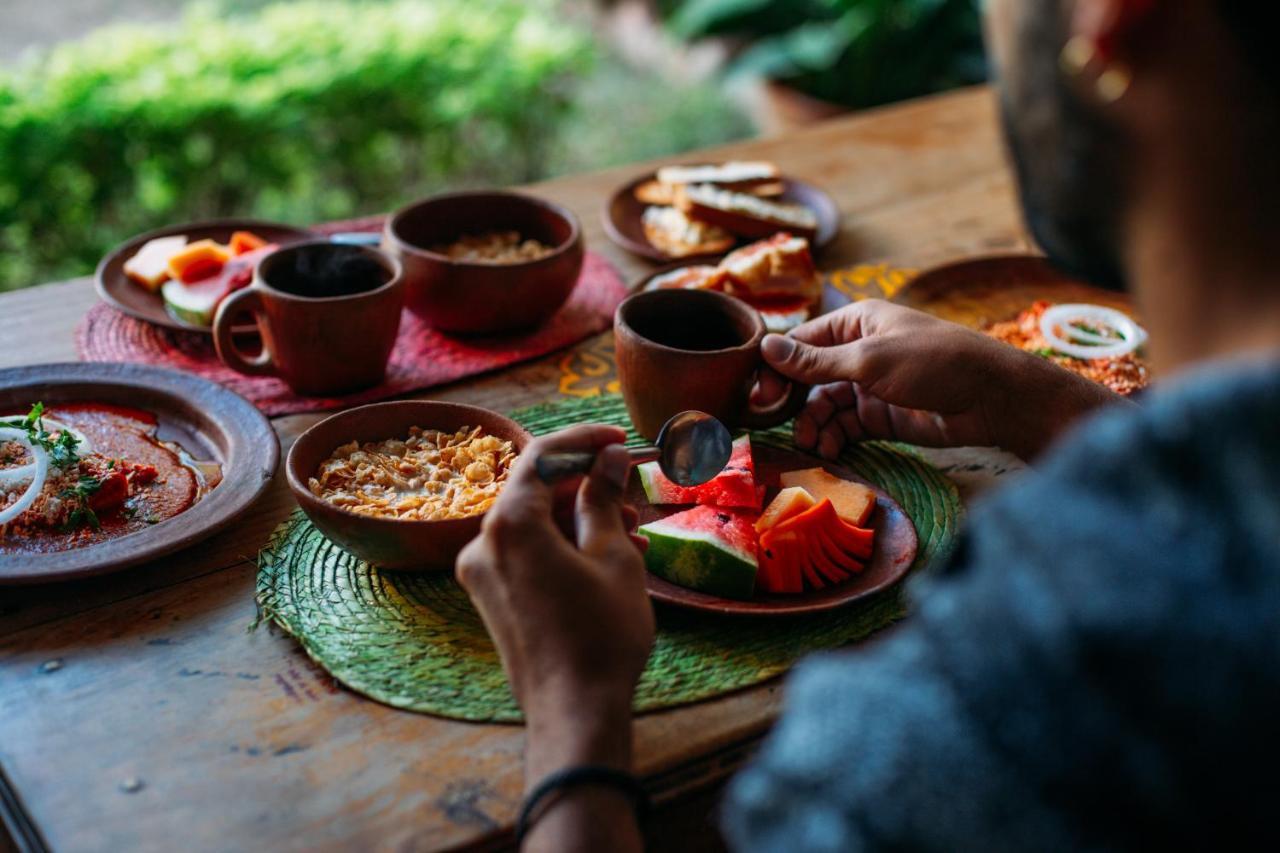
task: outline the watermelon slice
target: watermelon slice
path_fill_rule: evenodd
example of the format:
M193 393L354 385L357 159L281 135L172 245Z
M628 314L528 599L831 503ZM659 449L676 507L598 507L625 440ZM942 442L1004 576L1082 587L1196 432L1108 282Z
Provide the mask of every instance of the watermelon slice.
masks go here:
M651 504L658 505L692 504L730 508L760 508L763 492L757 488L749 436L745 435L734 441L732 454L723 472L707 483L694 487L683 487L674 483L663 474L657 462L646 463L638 467L640 481Z
M645 557L647 569L654 574L678 585L726 598L750 599L754 592L758 564L756 550L755 514L741 510L704 506L699 506L640 527L638 532L650 541Z
M162 286L161 291L166 307L173 316L190 324L201 326L211 326L217 306L229 293L250 285L257 264L278 247L274 244L269 244L230 259L214 274L195 282L185 283L175 278L168 281Z

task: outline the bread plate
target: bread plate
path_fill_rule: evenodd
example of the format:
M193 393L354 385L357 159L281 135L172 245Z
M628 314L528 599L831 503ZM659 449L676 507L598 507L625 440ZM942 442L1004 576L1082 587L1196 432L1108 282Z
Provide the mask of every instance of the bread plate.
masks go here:
M652 205L637 200L635 192L640 185L656 180L657 171L639 176L617 189L608 200L602 212L602 224L610 239L623 248L639 256L662 262L677 260L684 262L716 259L727 252L723 252L675 257L665 253L649 241L645 235L643 223L644 210ZM783 191L776 201L803 205L811 210L817 218L816 234L812 242L815 252L821 250L834 241L839 232L840 218L838 208L830 195L816 186L800 180L783 176ZM738 246L754 241L745 237L737 241ZM778 231L787 230L779 226Z

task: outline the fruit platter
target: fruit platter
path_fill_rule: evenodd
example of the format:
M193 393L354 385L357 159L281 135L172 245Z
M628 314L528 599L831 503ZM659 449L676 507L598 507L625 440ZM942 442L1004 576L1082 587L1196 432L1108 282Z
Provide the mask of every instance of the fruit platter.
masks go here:
M647 591L658 602L709 612L748 615L790 615L834 609L885 590L903 578L914 561L918 543L914 527L900 506L881 490L846 469L808 455L744 435L735 440L733 453L723 473L707 483L693 488L680 487L664 477L656 462L638 466L628 498L640 513L639 535L646 538Z

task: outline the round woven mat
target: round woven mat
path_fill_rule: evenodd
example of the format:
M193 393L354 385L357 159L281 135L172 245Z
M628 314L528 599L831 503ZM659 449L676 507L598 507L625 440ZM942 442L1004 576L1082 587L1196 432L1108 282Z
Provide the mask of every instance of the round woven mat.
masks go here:
M263 615L297 638L309 655L347 687L391 706L465 720L512 722L522 719L482 622L465 594L448 573L404 574L376 571L326 540L299 511L276 530L260 557L256 596ZM643 712L712 698L783 674L801 655L850 643L900 618L904 612L899 589L880 597L833 612L782 619L743 619L659 608L656 644L636 694L635 710ZM954 485L905 446L865 442L846 451L840 462L890 493L911 517L920 536L916 570L951 544L961 509ZM541 406L514 414L536 435L588 421L630 426L621 398L613 395ZM755 441L791 446L788 430L780 429L753 435Z

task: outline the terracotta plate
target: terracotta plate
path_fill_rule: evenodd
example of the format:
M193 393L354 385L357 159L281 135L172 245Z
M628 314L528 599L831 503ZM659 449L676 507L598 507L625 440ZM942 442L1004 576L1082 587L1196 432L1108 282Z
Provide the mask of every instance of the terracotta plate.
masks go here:
M20 410L39 400L49 405L70 402L94 402L124 405L154 413L159 419L159 437L180 444L196 458L214 460L222 465L223 481L185 512L143 530L85 548L49 554L0 556L0 584L26 584L74 579L123 569L179 550L218 532L244 513L269 486L279 458L278 438L266 418L242 397L210 381L169 370L140 365L99 363L69 363L0 369L0 410Z
M1134 306L1127 296L1076 281L1055 270L1043 257L1034 255L1004 255L978 258L950 263L924 271L895 295L894 301L976 329L983 329L993 323L1012 319L1039 299L1059 303L1083 302L1109 306L1135 316Z
M900 506L881 490L846 469L800 452L763 445L752 445L757 478L769 487L766 503L777 493L781 472L821 465L840 477L864 483L876 490L879 499L871 521L877 532L871 562L852 580L838 586L797 595L776 595L760 594L748 601L723 598L678 586L651 574L646 575L646 589L655 601L690 609L726 614L762 616L781 616L820 612L845 606L891 587L905 576L915 559L918 543L915 527ZM681 511L689 507L655 507L648 503L638 479L633 477L628 499L639 509L641 525Z
M186 323L169 314L159 293L152 293L128 278L123 271L124 264L148 241L155 238L180 234L187 236L189 241L210 239L226 244L233 232L240 230L250 231L271 242L284 244L318 236L307 230L283 224L249 219L234 219L169 226L136 236L112 251L100 263L95 274L95 286L100 298L127 315L171 329L211 334L211 328ZM251 324L235 327L236 333L254 333L257 329Z
M637 200L633 192L638 185L655 178L656 171L639 177L615 191L602 212L602 220L605 231L614 242L635 254L659 261L669 261L673 259L649 243L644 234L642 223L643 212L648 205ZM806 205L818 218L817 236L813 242L815 251L820 250L830 244L838 234L840 221L839 211L834 201L826 192L811 184L791 178L784 178L785 190L779 200ZM683 263L699 260L698 256L678 258ZM701 256L703 261L720 255ZM738 244L753 242L743 239Z

